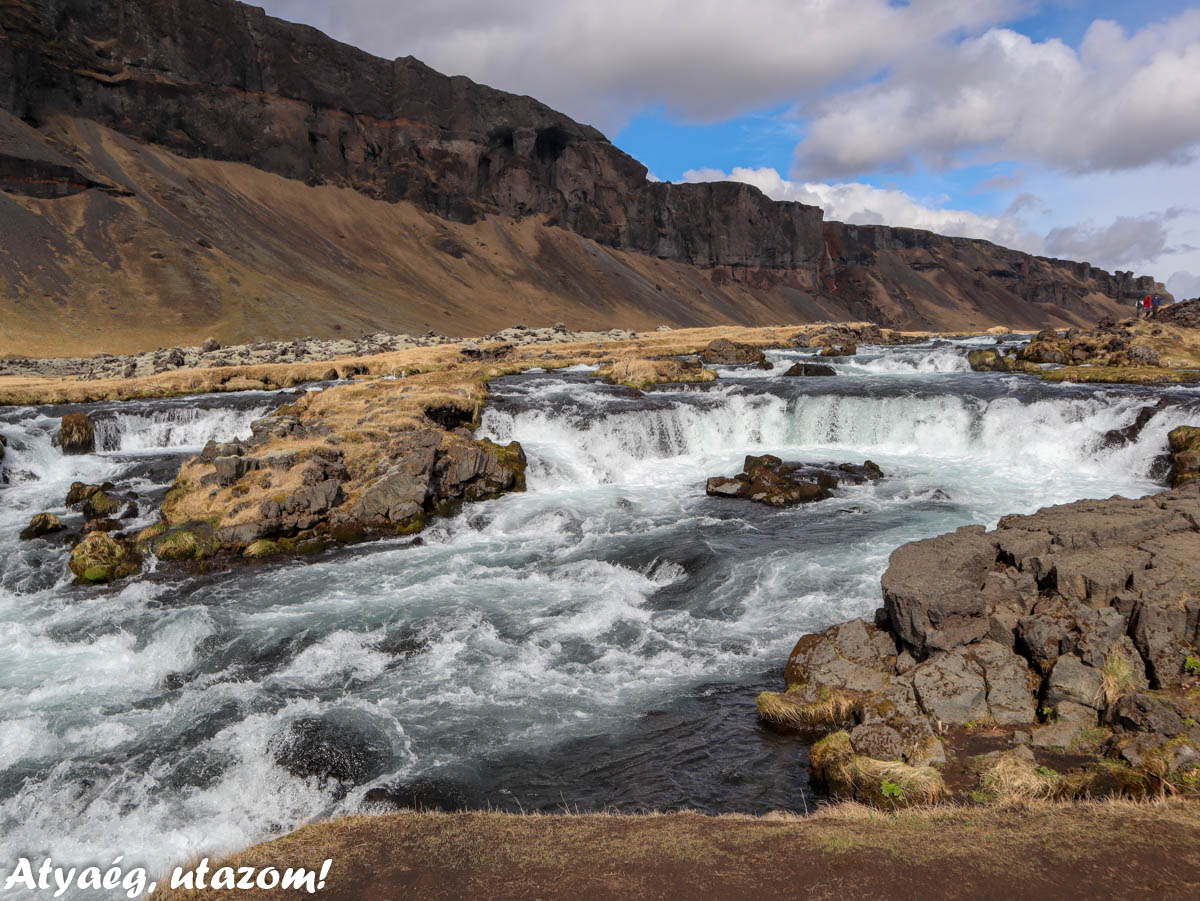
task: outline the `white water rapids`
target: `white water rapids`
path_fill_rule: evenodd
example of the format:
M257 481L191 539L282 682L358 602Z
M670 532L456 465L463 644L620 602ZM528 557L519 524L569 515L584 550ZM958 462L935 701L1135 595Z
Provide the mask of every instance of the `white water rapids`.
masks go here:
M480 435L522 442L530 459L529 491L472 507L412 539L376 543L293 562L195 575L165 569L101 590L72 586L65 564L69 546L15 538L35 511L59 512L71 480L110 481L138 494L144 524L182 457L211 438L246 437L251 421L279 401L274 397L212 398L96 407L100 453L62 458L49 439L64 408L0 410L10 484L0 490L0 862L24 855L103 864L118 853L157 870L200 854L231 850L316 816L358 809L370 788L435 779L472 803L544 809L689 805L711 810L804 809L807 789L792 745L755 726L753 691L779 682L783 662L798 636L878 607L880 577L891 551L906 541L1062 501L1159 490L1150 474L1171 426L1197 420L1197 394L1180 389L1132 445L1106 449L1103 433L1129 424L1158 394L1141 389L1095 389L966 371L963 346L872 349L835 363L836 378L782 378L799 353L774 352L775 370L730 370L714 385L638 394L597 384L589 372L527 374L496 382ZM745 454L765 452L804 462L875 460L889 477L818 504L782 510L704 496L707 476L736 474ZM276 763L275 751L293 719L331 716L385 749L387 764L352 787L295 777Z

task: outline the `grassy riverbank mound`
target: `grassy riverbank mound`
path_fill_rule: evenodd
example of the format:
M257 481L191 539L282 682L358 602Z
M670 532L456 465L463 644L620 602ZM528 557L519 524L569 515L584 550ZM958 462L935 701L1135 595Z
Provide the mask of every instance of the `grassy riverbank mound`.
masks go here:
M506 372L530 367L559 368L580 363L608 363L698 353L713 341L722 338L756 347L780 347L815 340L820 345L824 332L870 329L885 342L902 338L901 333L861 323L855 324L762 327L720 327L658 331L627 337L549 343L537 341L521 344L499 341L465 341L365 355L351 355L329 360L176 369L133 378L88 379L17 376L0 376L0 405L72 403L183 396L198 393L280 389L331 378L380 378L456 369L464 382L483 377L500 362Z
M1079 899L1188 898L1200 891L1200 804L1180 800L1149 803L1116 802L1063 805L1030 804L998 808L939 807L885 814L852 803L826 808L809 817L774 815L761 818L683 813L659 815L517 815L483 812L451 814L415 813L351 817L315 823L229 858L221 865L319 868L326 858L334 860L321 899L408 898L763 898L886 898L890 901L997 898ZM165 900L283 898L282 891L164 891L155 896Z

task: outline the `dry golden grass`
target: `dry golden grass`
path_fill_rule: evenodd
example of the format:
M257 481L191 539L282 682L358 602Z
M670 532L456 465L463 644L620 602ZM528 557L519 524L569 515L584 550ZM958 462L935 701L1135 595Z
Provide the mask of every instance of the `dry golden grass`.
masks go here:
M489 371L501 374L536 365L550 369L583 363L696 353L718 336L760 347L785 346L796 333L817 331L821 323L798 326L753 327L725 326L646 333L634 339L530 344L514 348L501 364L464 362L459 344L448 344L360 357L352 356L330 361L268 364L176 370L138 378L83 381L55 378L0 377L0 404L80 403L105 400L163 397L221 391L288 387L320 379L328 369L354 365L366 367L368 377L377 378L442 370L455 367L468 379L485 377Z
M1036 765L1032 760L1013 751L999 755L991 765L981 773L981 788L992 803L1011 804L1053 798L1059 793L1062 781L1059 775Z
M859 704L858 698L838 692L830 692L818 701L806 703L800 701L790 692L783 693L764 691L755 699L759 714L764 720L783 726L801 729L821 726L830 727L844 723L853 715Z
M1104 665L1101 670L1101 689L1106 706L1113 704L1120 698L1134 690L1134 669L1131 663L1119 649L1114 649L1107 655Z
M650 360L632 357L624 357L607 366L601 367L596 375L612 383L640 389L667 383L701 383L713 381L717 378L717 373L712 370L700 368L686 368L674 359Z

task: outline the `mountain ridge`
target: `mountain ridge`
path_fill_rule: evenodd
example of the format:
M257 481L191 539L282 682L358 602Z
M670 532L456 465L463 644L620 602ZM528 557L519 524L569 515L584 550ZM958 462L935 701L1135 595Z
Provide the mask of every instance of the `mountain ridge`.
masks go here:
M772 200L752 186L731 182L676 184L647 181L646 168L597 132L535 100L439 73L409 56L390 62L232 0L1 0L0 10L0 180L0 211L43 234L50 254L21 241L0 251L0 300L26 338L76 353L109 316L100 289L150 315L164 314L162 341L195 340L207 327L224 340L331 333L340 295L373 294L346 311L348 328L404 330L424 326L462 335L503 325L490 315L578 317L582 326L780 322L830 318L870 319L893 327L952 328L1083 324L1120 310L1135 295L1164 289L1152 279L1028 255L985 242L905 229L826 222L819 207ZM345 246L297 286L287 254L272 262L269 234L238 257L208 236L200 212L232 180L244 187L211 215L232 233L261 231L261 193L296 211L314 204L304 191L350 190L374 203L415 208L398 217L422 226L368 246ZM501 240L507 281L539 302L515 304L494 279L472 279L424 258L428 242L449 241L451 261L468 259L497 232L529 234L537 249ZM279 224L284 241L345 242L320 221ZM346 200L335 215L392 221L396 213ZM64 312L67 326L46 330L32 318L47 299ZM247 312L246 279L264 282L256 302L278 304L280 315ZM383 267L386 285L355 286L355 271ZM261 174L253 187L229 166L249 166ZM299 183L285 199L271 176ZM209 317L177 309L198 299ZM474 301L454 287L464 279L476 289ZM553 285L567 280L577 284L556 294Z

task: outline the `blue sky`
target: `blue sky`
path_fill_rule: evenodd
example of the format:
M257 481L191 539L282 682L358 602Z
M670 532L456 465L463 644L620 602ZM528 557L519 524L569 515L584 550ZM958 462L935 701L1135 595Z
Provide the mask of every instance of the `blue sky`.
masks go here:
M1021 249L1155 275L1180 296L1200 296L1200 8L1183 2L1079 2L1075 0L754 0L608 0L603 4L556 0L409 0L401 7L388 0L265 0L268 13L307 23L383 57L414 55L440 70L532 96L600 129L659 178L673 181L733 178L755 184L773 197L822 205L828 218L912 226L991 240Z

